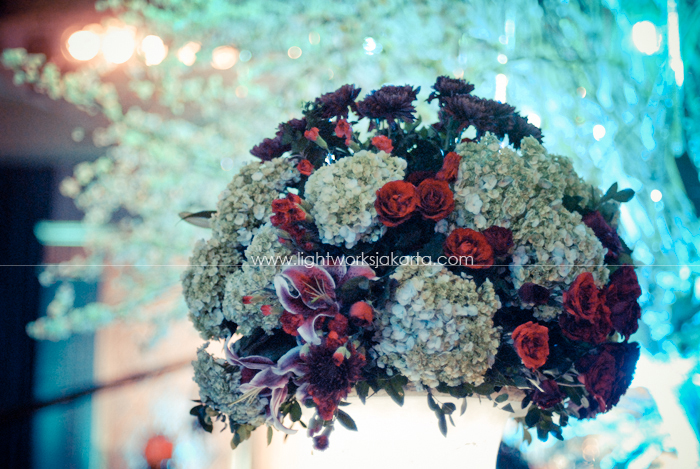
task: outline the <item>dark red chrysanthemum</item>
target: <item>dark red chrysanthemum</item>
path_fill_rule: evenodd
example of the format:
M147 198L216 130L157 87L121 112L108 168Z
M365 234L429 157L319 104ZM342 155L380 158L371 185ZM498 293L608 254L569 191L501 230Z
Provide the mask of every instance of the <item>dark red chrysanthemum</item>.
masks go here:
M356 103L356 111L360 117L366 117L372 119L386 119L390 124L397 120L402 120L405 122L413 122L415 109L413 104L421 87L414 89L409 85L404 86L385 86L369 94L361 101Z
M430 94L427 101L430 103L433 99L438 99L441 104L444 98L460 95L469 94L474 90L475 86L462 79L451 78L444 76L437 77L436 83L432 87L435 91Z
M331 118L336 116L347 117L349 106L354 108L355 100L362 89L354 87L356 86L351 84L346 84L333 92L325 94L315 100L315 104L320 110L322 118Z
M253 156L261 159L263 161L268 161L281 156L287 151L291 151L291 145L283 143L280 135L273 139L265 138L260 144L255 146L250 152Z
M305 132L307 125L307 121L305 117L301 119L292 119L286 122L279 124L278 129L275 136L281 137L287 132Z
M341 400L345 398L351 390L354 384L362 378L361 371L365 364L365 356L360 354L349 342L346 347L350 355L339 364L333 359L338 348L326 342L318 346L310 346L309 352L301 356L302 362L301 368L303 375L299 380L300 384L307 384L306 391L315 403L320 417L324 420L332 420Z

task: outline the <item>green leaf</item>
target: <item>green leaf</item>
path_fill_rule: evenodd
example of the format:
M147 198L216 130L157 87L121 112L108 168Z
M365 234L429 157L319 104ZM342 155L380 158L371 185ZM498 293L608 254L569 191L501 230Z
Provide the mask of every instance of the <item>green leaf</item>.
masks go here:
M442 406L442 412L447 415L451 415L456 409L456 407L454 403L444 403Z
M634 190L628 188L621 191L615 194L612 198L617 201L623 203L628 202L633 198L635 194Z
M528 427L534 427L539 422L540 418L540 414L539 410L535 406L529 410L525 418L525 422Z
M188 212L181 212L178 214L181 219L186 222L195 226L206 228L211 228L210 218L217 212L215 211L201 211L196 213Z
M529 446L532 442L532 436L530 432L529 432L527 428L524 428L523 431L523 441L528 443Z
M446 437L447 435L447 424L446 420L445 415L441 413L436 411L436 415L438 416L438 423L439 429L442 435Z
M495 398L495 402L497 403L501 403L505 402L508 398L509 397L508 394L501 394Z
M273 436L273 429L272 427L268 427L267 432L267 445L269 446L271 443Z
M302 415L302 411L301 407L297 401L294 401L291 405L289 410L289 414L292 421L295 422L300 420Z
M601 204L605 201L609 200L614 197L617 192L618 184L617 182L614 182L606 192L600 202Z
M360 381L355 384L355 389L359 398L363 404L365 404L366 398L369 392L369 384L365 381Z
M357 431L357 427L353 419L345 412L339 409L337 412L337 418L341 425L347 429L353 431Z
M199 405L194 407L190 410L190 414L197 417L198 421L200 425L206 432L211 433L213 429L213 425L211 417L207 412L207 406L203 405Z
M548 435L548 431L540 426L538 426L537 429L537 435L539 440L543 442L545 442L547 439Z
M403 385L406 385L407 379L400 375L394 375L386 384L384 388L389 395L399 406L403 406L405 393L403 389Z
M509 412L514 413L514 410L511 404L509 403L503 407L502 406L502 410Z
M460 416L465 414L464 413L466 412L467 408L467 401L464 397L460 408Z
M431 393L427 394L428 405L430 409L431 410L436 411L436 412L440 410L440 408L434 399Z

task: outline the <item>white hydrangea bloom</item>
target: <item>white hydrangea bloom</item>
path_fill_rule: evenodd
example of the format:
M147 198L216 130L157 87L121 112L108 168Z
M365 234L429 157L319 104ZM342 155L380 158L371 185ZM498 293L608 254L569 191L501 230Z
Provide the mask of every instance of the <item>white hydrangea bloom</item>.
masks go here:
M200 399L202 403L223 414L230 416L236 424L251 424L256 427L266 423L265 409L269 399L256 396L246 399L240 399L244 395L239 391L241 374L238 368L230 365L225 360L215 358L205 351L208 344L205 344L197 350L197 360L192 362L194 369L194 381L198 384Z
M229 332L220 327L224 319L222 311L222 305L227 277L235 272L240 271L243 258L237 250L215 238L205 241L200 239L197 243L190 261L190 265L184 273L182 278L183 292L189 311L189 316L197 330L204 339L225 337Z
M305 198L312 206L310 213L314 217L322 242L338 246L344 244L348 249L362 241L374 242L382 236L387 229L379 221L374 206L376 191L388 182L403 179L407 163L404 159L392 156L382 151L378 153L361 151L352 156L343 158L331 165L321 167L310 176L305 187Z
M584 272L591 272L598 286L602 287L607 281L609 273L604 264L605 249L590 228L583 224L580 214L569 212L559 204L551 205L539 200L513 228L514 255L510 267L515 290L519 288L525 283L534 283L548 288L556 299L565 291L578 275ZM542 319L552 319L557 309L547 308L540 308L536 311Z
M499 334L493 325L492 317L501 306L492 284L487 279L478 289L473 280L455 275L441 265L420 265L416 263L399 266L391 277L398 281L398 285L386 307L378 309L375 322L379 343L372 351L380 367L393 367L418 386L436 387L440 381L453 387L463 383L478 384L483 383L483 376L492 364L499 344Z
M217 212L212 218L213 235L232 245L248 246L261 225L268 221L272 213L271 204L289 184L299 181L300 174L291 160L283 158L277 158L264 163L256 162L244 166L222 193L217 208Z
M273 281L275 276L280 272L287 256L291 256L292 252L288 247L279 242L275 229L269 222L260 228L245 252L246 259L240 271L229 277L225 287L225 297L223 303L223 316L238 325L237 332L244 335L251 333L255 328L260 327L267 331L279 326L279 318L281 314L281 306L274 293ZM248 295L262 296L266 298L261 303L243 304L242 297ZM264 303L280 308L267 316L263 315L260 308Z

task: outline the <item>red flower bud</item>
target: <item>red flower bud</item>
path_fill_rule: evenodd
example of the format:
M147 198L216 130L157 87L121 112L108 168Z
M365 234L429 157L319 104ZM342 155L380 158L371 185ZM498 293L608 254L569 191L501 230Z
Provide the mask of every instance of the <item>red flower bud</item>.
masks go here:
M371 143L378 149L387 153L391 153L394 149L392 140L383 135L379 135L372 138Z
M316 127L314 127L309 130L304 131L304 137L309 140L314 142L318 139L319 135L319 129Z

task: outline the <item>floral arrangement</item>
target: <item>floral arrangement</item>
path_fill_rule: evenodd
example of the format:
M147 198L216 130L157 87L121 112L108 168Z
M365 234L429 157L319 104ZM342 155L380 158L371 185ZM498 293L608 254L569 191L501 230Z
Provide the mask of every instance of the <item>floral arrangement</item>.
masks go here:
M290 434L296 422L306 429L316 449L323 450L336 423L355 431L353 419L341 408L352 391L363 401L382 389L401 405L407 388L425 392L443 434L457 406L436 401L436 391L459 399L477 395L493 400L508 412L520 405L527 428L537 428L538 438L559 437L570 416L587 419L611 409L630 386L640 347L627 339L638 329L640 289L628 248L616 232L619 204L630 200L635 193L612 186L605 194L580 180L567 158L546 153L540 132L507 104L473 96L474 86L460 79L438 77L427 100L439 105L439 121L424 127L414 113L419 87L385 86L358 100L360 89L348 84L305 105L302 118L280 124L275 138L266 139L250 151L261 161L246 165L223 192L216 211L183 214L184 219L212 227L211 240L199 242L183 279L184 293L194 325L205 340L225 340L225 358L215 358L202 347L194 364L201 401L192 411L208 431L216 419L230 424L234 448L262 424ZM301 405L316 409L310 421L301 422Z

